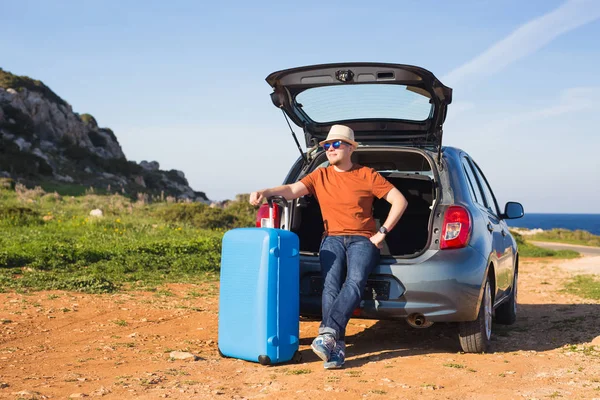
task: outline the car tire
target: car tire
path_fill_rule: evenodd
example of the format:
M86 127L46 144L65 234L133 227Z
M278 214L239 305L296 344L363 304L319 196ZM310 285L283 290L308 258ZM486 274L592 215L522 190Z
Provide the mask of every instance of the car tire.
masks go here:
M518 273L519 272L515 271L513 279L513 287L510 295L508 300L498 307L495 312L495 319L497 323L507 325L515 324L517 315L518 283Z
M487 351L490 345L492 325L492 302L491 287L489 279L487 277L484 287L484 291L477 318L475 321L461 322L459 325L459 340L463 351L467 353L483 353Z

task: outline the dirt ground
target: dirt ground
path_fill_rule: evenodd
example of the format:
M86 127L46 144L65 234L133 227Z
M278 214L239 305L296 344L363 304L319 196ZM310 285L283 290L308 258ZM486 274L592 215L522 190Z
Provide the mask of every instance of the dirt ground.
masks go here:
M218 284L172 285L158 292L138 292L109 295L90 295L66 292L0 293L0 398L10 399L100 397L115 399L289 398L294 399L322 398L483 399L541 399L550 398L587 399L600 398L600 302L587 300L561 292L564 283L573 273L561 260L523 260L520 268L519 315L517 323L509 327L494 325L492 352L487 354L464 354L460 352L455 325L437 324L427 329L411 329L402 321L350 320L346 368L328 372L308 347L317 330L318 322L300 322L302 363L267 367L248 362L220 357L217 348ZM197 360L172 360L169 353L174 350L188 351L198 356ZM585 260L591 265L600 265L600 256Z

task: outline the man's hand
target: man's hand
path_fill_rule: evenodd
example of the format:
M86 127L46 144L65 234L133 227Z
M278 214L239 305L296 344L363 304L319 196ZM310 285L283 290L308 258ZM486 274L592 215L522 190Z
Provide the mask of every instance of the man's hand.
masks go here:
M371 239L370 240L377 248L382 249L383 247L383 242L385 238L385 234L379 232L369 238Z
M256 192L252 192L250 195L249 200L250 204L254 205L255 206L262 204L262 203L264 199L264 191L258 191Z

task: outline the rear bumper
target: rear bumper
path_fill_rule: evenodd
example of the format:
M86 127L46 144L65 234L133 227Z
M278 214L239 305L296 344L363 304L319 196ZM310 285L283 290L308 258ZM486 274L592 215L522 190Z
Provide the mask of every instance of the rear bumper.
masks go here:
M487 273L487 261L481 254L471 247L461 249L451 250L431 250L414 259L382 259L382 263L374 270L368 279L389 282L389 296L385 299L373 300L375 296L366 294L361 302L360 308L356 310L354 316L360 318L387 319L402 319L414 313L422 314L431 322L454 322L475 320L478 313L484 279ZM301 256L300 265L300 312L301 316L321 317L321 291L311 283L315 276L320 276L320 268L317 256Z

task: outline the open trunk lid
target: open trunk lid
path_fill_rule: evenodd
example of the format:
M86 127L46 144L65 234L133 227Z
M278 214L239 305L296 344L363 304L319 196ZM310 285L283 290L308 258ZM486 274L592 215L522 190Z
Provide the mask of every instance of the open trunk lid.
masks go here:
M293 122L304 129L307 147L312 147L325 138L331 126L335 124L345 124L355 131L355 140L364 145L391 144L421 147L440 150L442 142L442 126L446 116L447 106L452 102L452 89L443 85L431 72L416 66L380 63L338 63L301 67L274 72L265 79L273 90L271 98L275 106L282 109Z

